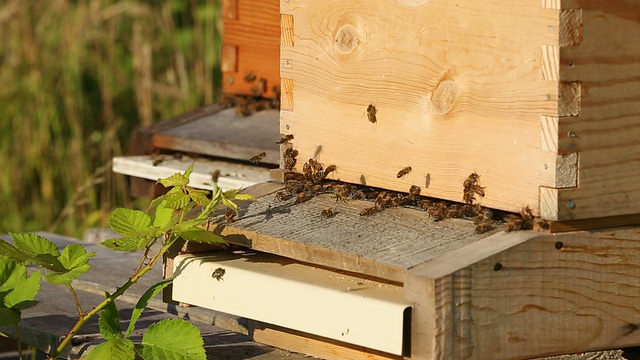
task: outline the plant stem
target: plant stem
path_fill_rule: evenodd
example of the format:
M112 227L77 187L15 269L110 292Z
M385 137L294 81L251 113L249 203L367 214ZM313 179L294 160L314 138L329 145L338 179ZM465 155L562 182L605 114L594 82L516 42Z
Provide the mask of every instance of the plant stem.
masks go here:
M20 336L19 327L17 323L14 325L16 333L17 351L18 351L19 359L23 360L22 345L20 338Z
M74 289L72 285L70 284L67 285L68 288L71 292L75 303L78 310L79 319L83 319L81 318L84 317L84 313L81 306L80 302Z
M69 343L73 337L86 322L92 317L98 313L107 305L122 295L146 273L150 270L161 257L177 239L177 235L172 237L151 260L148 264L141 269L138 273L134 275L122 286L117 289L114 293L107 297L98 305L78 320L78 321L56 349L50 356L50 358L57 358Z

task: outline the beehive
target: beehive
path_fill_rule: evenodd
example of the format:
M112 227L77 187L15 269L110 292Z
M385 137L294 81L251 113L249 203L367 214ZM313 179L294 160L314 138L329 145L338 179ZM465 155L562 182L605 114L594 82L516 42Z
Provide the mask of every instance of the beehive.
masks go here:
M258 2L247 0L224 0L222 6L224 30L221 65L223 76L223 92L227 94L235 94L256 95L256 89L260 90L257 82L262 78L266 80L266 92L261 92L262 96L275 97L273 86L280 86L278 54L279 56L279 0L266 0ZM252 81L245 81L246 76L252 73L256 78Z
M463 181L475 171L487 195L479 200L483 205L515 212L528 205L545 219L560 221L640 214L640 147L636 143L640 136L640 48L636 45L640 34L640 1L495 0L491 1L463 0L459 1L435 0L360 1L288 0L281 2L281 71L283 94L280 132L294 134L293 147L299 150L298 172L306 159L316 156L321 163L338 165L333 178L406 192L412 184L420 186L427 195L462 202ZM398 171L410 165L412 171L399 179ZM370 121L367 109L376 108L375 122Z

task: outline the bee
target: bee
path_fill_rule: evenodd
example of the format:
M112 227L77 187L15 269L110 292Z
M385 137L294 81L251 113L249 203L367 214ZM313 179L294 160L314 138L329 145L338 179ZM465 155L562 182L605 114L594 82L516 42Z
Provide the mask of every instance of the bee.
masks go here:
M407 198L407 202L409 202L409 203L417 201L419 197L421 192L421 188L419 186L413 185L412 185L409 190L409 192Z
M265 93L267 90L267 79L263 77L261 77L258 81L258 89L260 92L261 93Z
M478 234L486 233L487 232L493 229L494 229L493 223L490 221L483 221L476 225L475 232Z
M360 200L364 200L366 198L366 194L361 190L356 190L351 194L351 198Z
M220 175L220 170L217 169L212 172L211 173L211 178L214 183L217 183Z
M301 181L295 180L288 180L285 185L285 191L289 193L290 194L297 194L302 191L303 191L304 185Z
M214 270L211 276L218 281L220 281L222 280L224 275L226 272L225 268L219 267L218 268Z
M451 205L450 207L445 210L445 216L448 218L461 218L464 216L464 212L463 208L460 207L455 205Z
M318 171L318 172L316 175L316 180L324 180L328 174L329 176L329 174L337 169L336 165L329 165L326 169L322 170L322 169Z
M366 180L364 175L362 174L360 177L360 182L362 185L366 185Z
M540 219L535 219L535 225L537 226L538 230L549 230L550 228L550 224L546 220Z
M303 172L305 176L306 179L310 180L313 178L313 174L311 166L308 162L303 165Z
M475 200L475 196L476 194L480 196L485 196L484 187L479 186L479 177L480 177L477 173L473 172L473 173L469 175L467 179L463 183L463 201L467 204L472 204Z
M532 211L529 206L527 206L521 210L520 214L523 220L520 226L521 230L528 230L533 229L534 221L534 217Z
M342 201L346 202L348 198L348 193L346 187L345 189L346 184L344 185L334 185L332 188L333 191L337 202L342 200Z
M447 208L446 204L439 202L437 203L433 203L427 210L427 212L432 219L436 222L441 221L447 218L446 212Z
M290 149L286 149L283 154L284 157L295 158L299 154L298 150Z
M302 203L311 199L311 196L309 196L304 192L300 192L297 196L295 202L294 200L294 204Z
M250 88L251 92L254 97L260 97L262 93L259 87L258 86L254 86Z
M323 191L324 190L322 185L318 184L314 184L309 190L309 192L311 195L315 195Z
M397 178L400 178L406 175L410 172L411 172L412 168L409 166L407 166L399 171L397 175Z
M370 216L378 212L380 210L375 206L371 207L370 207L362 209L359 214L361 216Z
M292 171L295 166L298 160L292 157L285 157L284 160L284 168L287 170Z
M265 151L260 153L250 158L250 162L255 163L257 163L261 161L266 155Z
M248 83L251 83L255 81L257 77L254 72L250 72L244 77L244 81Z
M163 163L165 160L163 156L161 156L153 160L152 165L153 166L155 167Z
M289 141L294 139L294 135L292 134L288 134L286 135L281 135L276 142L276 144L282 144Z
M322 219L326 219L329 218L334 217L337 213L333 208L329 207L323 209L320 215Z
M236 214L234 210L230 208L227 208L227 210L225 214L225 218L227 223L232 223L236 220L235 219Z
M275 198L279 201L283 201L287 200L288 196L285 191L280 191L275 194Z
M376 107L372 104L370 104L367 108L367 116L370 122L372 123L376 123L377 121L376 115L377 111Z
M512 214L509 214L504 217L505 222L505 226L504 231L507 233L521 230L521 225L522 227L523 220L520 216Z

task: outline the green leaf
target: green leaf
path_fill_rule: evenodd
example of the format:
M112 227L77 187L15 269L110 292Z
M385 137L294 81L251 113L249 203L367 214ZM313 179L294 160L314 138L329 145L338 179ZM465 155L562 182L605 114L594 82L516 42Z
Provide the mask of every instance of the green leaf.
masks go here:
M157 205L155 213L154 221L153 222L153 226L157 228L163 228L167 226L171 221L173 213L173 209L171 209L165 206L164 202Z
M119 238L117 239L109 239L102 242L100 244L112 250L119 251L138 251L138 244L141 239L135 238Z
M122 339L123 337L117 306L114 301L110 301L100 312L99 321L99 329L101 334L105 339L110 340ZM107 298L111 295L109 293L105 293L105 297Z
M225 191L223 195L224 198L231 199L235 198L239 193L240 191L240 189L231 189L226 191Z
M60 285L67 285L72 283L76 279L80 276L88 272L91 265L85 264L65 271L59 272L55 272L49 273L45 275L45 280L51 284Z
M12 259L18 262L23 263L31 263L31 257L16 248L12 245L5 241L0 238L0 254L7 256Z
M85 360L103 360L107 359L130 360L134 360L136 356L133 342L128 339L113 339L115 340L110 340L97 346L90 351L85 358Z
M171 209L181 209L187 206L191 200L188 194L184 193L178 188L172 188L166 195L165 202L165 206Z
M175 225L173 228L175 232L180 233L191 230L197 229L197 226L201 225L205 223L206 223L206 219L196 218L195 219L184 221Z
M142 231L151 228L152 224L152 220L149 215L142 211L123 208L117 208L112 214L108 222L111 229L118 233L123 235L129 233Z
M252 195L242 193L244 194L238 194L234 197L236 200L247 201L257 201L257 199Z
M25 233L21 234L11 233L15 248L17 249L27 256L27 263L39 265L49 270L58 271L64 270L64 268L57 258L61 255L58 248L54 243L43 237L36 234L29 234Z
M207 206L211 201L208 197L210 193L209 191L205 190L200 190L189 188L189 195L192 200L196 203L205 206Z
M148 359L181 359L206 360L206 355L199 329L194 325L182 319L168 319L150 325L143 337L142 342L138 348L143 358Z
M41 270L37 270L28 278L26 266L6 256L0 256L0 309L5 309L14 310L14 314L20 315L20 310L34 306L38 302L33 300L40 289L41 274Z
M157 283L153 285L141 296L136 305L132 313L130 322L126 331L125 337L129 337L135 328L135 324L142 313L147 306L150 300L155 296L161 291L173 282L173 278L168 278Z
M138 241L137 245L137 249L140 250L145 248L152 242L154 238L150 237L145 237L147 238L140 238Z
M91 252L87 253L86 249L82 245L78 244L70 244L64 248L61 255L59 259L63 266L67 269L72 269L82 265L88 264L89 259L95 256L95 252Z
M206 243L226 243L223 237L212 232L207 230L201 229L197 229L193 230L189 230L179 233L179 236L186 240L195 242Z
M188 170L190 169L192 172L193 166L191 166L187 171L189 172L189 175L184 174L180 173L176 173L169 177L168 178L160 179L157 181L165 187L181 187L186 186L189 182L189 178L188 176L192 173Z
M18 310L12 309L0 308L0 326L4 326L16 324L21 321L21 312Z

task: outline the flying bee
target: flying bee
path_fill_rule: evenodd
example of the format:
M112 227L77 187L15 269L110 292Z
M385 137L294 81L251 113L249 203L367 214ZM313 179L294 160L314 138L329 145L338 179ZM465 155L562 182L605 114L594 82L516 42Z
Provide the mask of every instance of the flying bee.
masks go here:
M409 166L407 166L399 171L397 175L397 178L400 178L406 175L410 172L411 172L412 168Z
M478 234L486 233L487 232L493 229L494 229L493 223L490 221L484 221L476 225L475 232Z
M233 223L235 220L235 218L236 214L234 210L230 208L227 208L227 210L225 214L225 218L228 224L229 223Z
M212 172L211 173L211 178L214 183L217 183L220 175L220 171L221 170L217 169Z
M218 268L214 270L211 276L218 281L220 281L222 280L224 275L226 272L225 268L219 267Z
M276 144L282 144L289 141L294 139L294 135L292 134L287 134L285 135L281 135L276 142Z
M257 77L255 73L251 72L244 77L244 81L248 83L251 83L255 81Z
M359 214L361 216L370 216L378 212L380 210L375 206L371 207L370 207L362 209Z
M265 157L266 157L266 152L262 152L250 158L250 162L254 163L258 163L259 162Z
M258 81L258 89L259 89L261 93L265 93L267 90L267 79L263 77L261 77Z
M334 217L337 213L333 208L329 207L323 209L320 215L322 219L326 219L329 218Z
M366 179L364 175L362 174L360 177L360 182L362 185L366 185Z
M376 115L377 111L376 107L372 104L370 104L367 108L367 116L370 122L372 123L376 123L377 121Z

